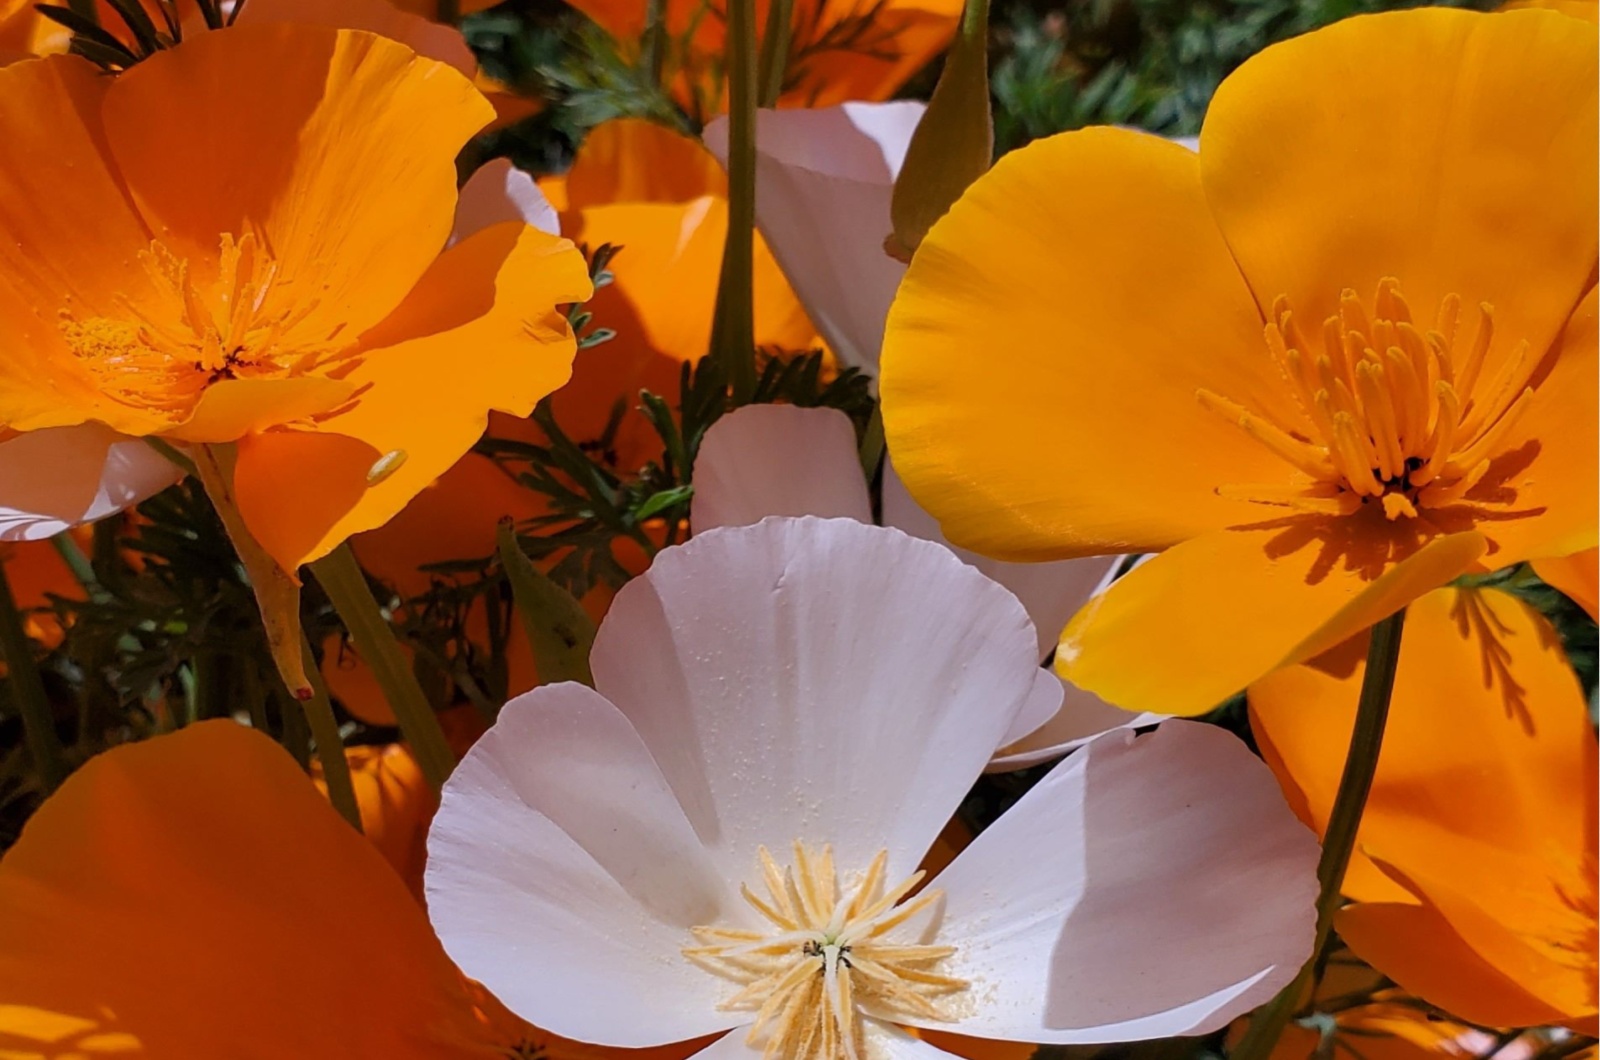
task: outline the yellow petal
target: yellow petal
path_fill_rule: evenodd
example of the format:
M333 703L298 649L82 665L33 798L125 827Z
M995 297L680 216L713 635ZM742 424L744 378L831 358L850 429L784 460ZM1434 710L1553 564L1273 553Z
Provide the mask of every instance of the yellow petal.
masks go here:
M1271 671L1316 655L1467 570L1482 552L1484 541L1478 534L1435 535L1406 521L1390 524L1376 511L1343 518L1303 516L1245 529L1218 531L1186 542L1129 573L1080 612L1063 632L1055 666L1061 677L1127 710L1190 715L1203 713Z
M956 544L1002 559L1038 560L1088 554L1158 550L1203 532L1262 517L1261 507L1217 496L1219 485L1288 482L1290 468L1196 399L1201 387L1274 410L1285 396L1262 338L1261 319L1204 204L1194 153L1159 138L1123 130L1099 129L1063 134L1011 153L975 184L927 236L901 286L888 320L880 380L889 447L910 490Z

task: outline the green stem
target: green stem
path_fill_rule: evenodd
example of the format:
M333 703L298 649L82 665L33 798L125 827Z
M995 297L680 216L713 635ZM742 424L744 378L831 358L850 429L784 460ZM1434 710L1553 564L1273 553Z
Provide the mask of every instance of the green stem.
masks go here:
M1353 851L1362 815L1376 774L1399 658L1405 615L1403 609L1374 625L1370 633L1365 671L1347 757L1323 841L1318 868L1319 891L1315 941L1312 954L1293 982L1255 1014L1243 1039L1230 1054L1230 1060L1262 1060L1269 1056L1290 1019L1311 994L1341 901L1342 885Z
M759 92L758 103L760 107L775 107L783 90L791 41L793 0L771 0L767 21L761 41L758 75Z
M325 557L308 565L346 625L358 653L374 674L427 781L436 790L440 789L456 763L438 720L380 608L348 543L344 543Z
M726 366L735 406L747 404L754 395L756 380L753 305L753 248L755 205L755 129L757 106L757 54L755 30L754 0L730 0L728 7L727 61L729 94L728 221L713 323L711 350Z
M644 46L645 77L651 88L661 88L667 41L667 28L665 24L666 0L647 0L646 27L641 39Z
M363 831L359 808L337 722L327 690L315 661L309 642L302 635L302 653L313 690L312 698L297 702L309 727L331 803L346 821L359 832Z
M66 778L67 771L61 745L55 728L53 711L34 658L32 644L28 637L4 568L4 563L0 563L0 650L7 667L7 683L16 709L22 720L26 742L47 795Z

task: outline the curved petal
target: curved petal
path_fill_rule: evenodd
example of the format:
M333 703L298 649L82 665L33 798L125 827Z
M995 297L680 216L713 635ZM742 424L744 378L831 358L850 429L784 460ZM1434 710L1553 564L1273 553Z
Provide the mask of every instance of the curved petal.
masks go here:
M952 542L996 558L1019 560L1158 550L1194 535L1254 517L1252 506L1217 495L1219 485L1288 482L1289 466L1197 400L1201 387L1273 411L1285 401L1252 299L1204 204L1196 154L1157 137L1116 129L1092 129L1051 137L1009 154L965 193L922 243L889 315L880 385L890 451L913 496L938 519Z
M1596 27L1551 12L1483 14L1436 7L1347 19L1263 50L1224 80L1209 106L1201 136L1200 165L1207 201L1262 306L1285 294L1302 320L1319 322L1336 311L1342 288L1368 295L1385 276L1398 278L1413 308L1429 321L1446 294L1455 293L1469 307L1485 301L1495 305L1497 341L1487 372L1522 339L1538 351L1548 347L1589 281L1596 257Z
M1001 749L1014 745L1052 720L1062 709L1065 690L1065 684L1048 669L1040 669L1035 675L1033 687L1022 709L1015 718L1011 728L1001 737Z
M0 443L0 541L45 539L73 526L99 520L138 503L179 480L180 471L143 441L123 436L97 423L68 427L44 429L13 436Z
M753 524L770 515L837 517L872 523L871 501L858 454L855 429L849 418L837 409L751 404L724 415L705 432L695 461L690 524L697 533L720 526Z
M1580 605L1593 618L1600 620L1600 549L1592 548L1568 557L1534 560L1533 567L1539 577Z
M701 845L650 752L626 717L603 697L580 684L565 683L542 687L505 705L493 727L473 746L447 782L429 837L426 894L433 926L453 959L518 1015L557 1034L606 1045L636 1047L680 1041L735 1026L745 1017L716 1010L726 984L680 955L683 947L695 945L691 927L716 922L739 904Z
M944 916L937 939L957 947L940 971L971 981L972 1007L951 1029L970 1035L1046 1043L1118 1042L1210 1032L1268 999L1292 979L1312 950L1318 845L1284 803L1269 773L1238 739L1219 728L1171 721L1146 736L1107 736L1062 763L959 855L930 886L945 890Z
M44 803L0 865L0 989L8 1005L85 1022L96 1037L155 1056L235 1056L253 1059L324 1055L331 1040L342 1054L412 1058L472 1055L494 1044L475 1017L461 979L434 939L418 905L376 850L338 818L286 753L265 737L228 721L209 721L95 756Z
M687 203L706 195L726 198L727 180L715 157L693 138L645 119L623 118L601 123L589 131L564 179L568 210L620 203Z
M349 747L344 750L360 814L363 835L382 855L418 900L422 901L422 879L426 856L425 840L428 823L438 803L410 750L401 744ZM319 760L312 760L312 779L325 794L326 787Z
M368 31L404 44L420 55L448 64L469 78L475 75L478 63L460 30L401 9L387 0L341 0L331 4L323 0L251 0L241 7L234 25L289 23Z
M1445 919L1430 907L1398 903L1361 903L1345 907L1337 916L1336 926L1342 939L1404 988L1459 1016L1493 1026L1537 1026L1560 1022L1565 1014L1528 993L1512 978L1499 971L1468 948Z
M1477 533L1440 534L1409 519L1390 524L1377 510L1346 517L1298 516L1209 534L1176 547L1135 569L1084 608L1063 631L1055 665L1063 678L1126 709L1190 715L1206 712L1273 670L1314 657L1471 568L1486 547Z
M797 839L813 845L832 843L841 873L862 870L881 849L889 851L888 875L901 879L913 870L1034 691L1035 633L1016 599L937 545L851 520L806 517L712 530L658 555L651 569L618 592L590 654L597 687L632 719L701 837L729 879L750 879L757 870L756 848L787 850Z
M1061 685L1060 705L1041 725L1018 735L1001 747L985 772L998 772L1020 769L1057 759L1102 735L1115 731L1155 725L1168 719L1165 715L1129 712L1116 707L1056 676L1055 680Z
M0 362L0 422L19 429L72 424L97 414L130 431L148 430L160 420L101 401L89 373L63 342L61 314L69 311L87 318L121 310L119 296L142 306L153 296L153 286L135 258L149 243L150 233L109 161L99 113L110 82L94 65L75 55L9 65L0 71L0 277L0 336L7 354Z
M369 33L295 24L267 24L201 34L180 48L163 51L119 76L105 95L106 138L140 208L171 253L199 265L217 260L221 236L253 233L269 247L277 268L262 304L261 315L295 314L283 341L312 344L360 334L396 308L438 255L450 230L456 199L455 156L467 139L493 117L493 110L465 77L401 44ZM238 85L273 85L272 92L239 92Z
M1515 852L1524 860L1518 877L1547 876L1565 865L1565 885L1581 889L1583 851L1593 846L1591 811L1573 794L1593 787L1596 751L1581 687L1550 624L1528 605L1499 590L1440 589L1423 596L1409 606L1382 753L1359 833L1356 860L1375 850L1405 872L1456 879L1480 879L1479 891L1493 886L1484 848ZM1359 637L1349 670L1306 665L1281 670L1250 685L1251 723L1267 760L1310 826L1324 830L1337 790L1365 669ZM1368 889L1354 871L1346 894L1365 901L1394 895L1393 884ZM1514 905L1500 911L1507 923L1518 921Z
M552 236L560 236L559 219L554 208L528 173L514 167L509 159L490 160L474 172L460 190L454 226L450 238L451 245L497 223L518 220Z
M756 218L764 236L819 332L844 364L875 372L883 339L885 318L906 267L883 251L890 228L890 197L911 136L926 107L919 101L899 101L885 104L849 103L828 109L760 110L757 122ZM706 145L725 165L727 149L727 118L718 118L705 128Z
M868 1017L863 1017L861 1026L865 1047L862 1054L872 1060L954 1060L952 1054L893 1025ZM717 1039L695 1055L698 1060L758 1060L763 1054L762 1047L748 1044L746 1030L741 1027Z
M1500 568L1522 560L1565 555L1596 546L1600 455L1587 441L1600 417L1600 370L1596 370L1600 347L1597 324L1597 290L1591 286L1550 353L1552 363L1518 423L1510 429L1482 484L1467 496L1468 501L1481 499L1500 507L1476 514L1476 524L1492 543L1485 562Z
M949 546L957 556L1012 591L1027 609L1039 636L1039 656L1042 661L1056 649L1058 638L1067 621L1104 587L1121 557L1113 556L1033 563L1013 563L989 558L949 544L936 520L913 499L896 469L892 457L884 466L881 488L882 524Z
M343 381L362 389L348 408L314 425L322 441L318 465L309 468L298 459L308 442L284 442L307 432L271 432L255 436L240 448L236 479L239 504L259 541L287 571L325 554L350 535L383 524L464 454L482 434L491 408L522 416L568 378L575 344L559 304L582 300L590 290L585 264L571 244L519 224L501 224L479 233L442 254L397 312L362 338L359 362ZM312 486L327 482L338 486L315 493L329 502L305 506L284 503L285 490L293 491L296 470L311 475ZM373 475L374 453L390 459L387 474Z

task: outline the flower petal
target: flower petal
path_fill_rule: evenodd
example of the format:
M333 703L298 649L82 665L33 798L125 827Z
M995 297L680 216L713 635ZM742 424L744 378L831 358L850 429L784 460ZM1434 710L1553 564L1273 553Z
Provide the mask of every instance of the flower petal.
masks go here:
M1593 548L1567 557L1535 560L1533 564L1534 570L1543 581L1559 590L1582 607L1593 618L1600 620L1600 549Z
M937 545L851 520L806 518L715 529L658 555L652 568L619 591L590 655L597 687L633 720L702 839L730 879L749 879L757 869L756 847L787 850L794 841L833 845L842 872L858 871L887 848L890 876L909 876L1035 689L1035 634L1015 598Z
M1357 864L1375 850L1406 872L1460 880L1480 879L1479 891L1495 886L1484 849L1516 852L1524 861L1518 877L1546 876L1568 861L1572 889L1582 886L1579 863L1592 838L1583 800L1573 796L1593 786L1596 750L1582 691L1553 630L1532 607L1499 590L1439 589L1410 604L1381 757L1358 837ZM1352 646L1350 668L1306 665L1280 670L1250 686L1251 723L1265 756L1309 826L1325 829L1339 783L1365 667L1362 636ZM1365 901L1396 895L1391 880L1372 880L1370 864L1364 873L1353 870L1346 894ZM1500 911L1507 922L1516 922L1515 906Z
M514 167L509 159L490 160L474 172L460 190L454 226L449 240L452 245L492 225L507 221L520 221L553 236L560 236L559 219L554 208L528 173Z
M204 34L140 63L117 78L105 95L106 136L134 198L163 243L180 258L215 261L223 233L238 237L252 231L270 247L278 268L261 313L311 311L286 331L285 340L326 341L330 335L357 336L392 312L428 268L445 243L455 206L455 156L467 139L493 117L492 109L466 77L393 41L364 32L270 23ZM273 85L272 92L239 92L238 85Z
M1027 609L1039 635L1039 656L1041 661L1057 648L1060 632L1071 618L1100 590L1122 557L1114 556L1032 563L1015 563L997 560L951 545L942 532L939 523L912 498L891 460L885 464L881 493L883 523L918 537L947 545L963 560L1013 592Z
M1395 277L1420 318L1430 321L1445 294L1456 293L1468 307L1486 301L1495 305L1497 341L1486 374L1523 339L1537 352L1548 347L1587 285L1596 259L1596 27L1549 12L1482 13L1426 8L1351 19L1265 49L1226 78L1211 101L1203 127L1199 157L1207 201L1262 306L1285 294L1301 320L1317 322L1336 312L1342 288L1370 297L1381 278Z
M233 1056L255 1058L323 1055L333 1040L343 1055L412 1058L471 1055L493 1044L474 1015L459 975L441 951L413 897L375 849L339 819L287 754L265 737L228 721L209 721L95 756L44 803L0 865L0 993L9 1004L88 1022L96 1037L139 1046L151 1056Z
M1146 736L1105 736L1067 759L970 845L930 886L945 890L945 911L938 938L957 947L940 971L972 982L973 1009L953 1025L926 1024L971 1035L1047 1043L1117 1042L1209 1032L1266 1000L1292 979L1312 950L1318 844L1286 807L1268 772L1237 738L1215 727L1171 721Z
M234 25L289 23L369 31L405 45L420 55L448 64L469 78L475 75L478 64L463 35L455 28L403 10L387 0L341 0L331 4L324 0L250 0L239 11Z
M135 433L161 421L101 401L88 374L62 341L60 313L70 310L89 317L120 310L119 296L143 305L154 291L135 255L149 244L150 234L113 169L109 167L99 112L110 81L92 64L74 55L11 64L0 71L0 282L0 336L7 353L0 361L0 422L19 429L72 424L97 414Z
M843 364L876 371L886 315L906 267L884 252L884 241L891 231L890 198L911 136L926 106L918 101L899 101L885 104L851 103L824 109L761 110L757 119L756 221L811 319ZM726 165L727 118L718 118L705 128L704 143Z
M1557 1023L1564 1018L1559 1010L1533 996L1466 946L1448 922L1429 906L1382 902L1348 905L1336 917L1339 936L1408 991L1416 992L1449 1011L1494 1026L1533 1026Z
M716 1010L726 984L679 954L696 943L690 927L717 922L737 905L635 728L606 698L579 684L542 686L504 706L495 725L472 747L447 783L429 837L426 894L432 923L452 958L518 1015L557 1034L606 1045L636 1047L680 1041L735 1026L745 1017Z
M283 503L294 482L257 466L293 432L262 433L241 449L237 475L240 506L264 547L288 570L324 555L350 535L383 524L470 449L484 431L490 408L522 416L568 377L575 344L558 304L583 299L589 283L582 258L570 244L523 225L503 224L483 231L445 252L394 315L363 337L360 363L342 381L363 389L348 408L315 424L317 433L356 440L367 446L327 445L313 481L337 485L321 494L339 502L301 506ZM397 467L359 493L353 487L373 469L373 454L404 454Z
M136 504L179 480L179 469L144 442L121 435L101 425L92 423L77 426L44 429L16 435L0 443L0 541L41 540L76 525L96 521Z
M1060 705L1042 725L1022 733L1006 743L996 754L986 772L996 772L1020 769L1056 759L1104 734L1117 730L1151 726L1167 720L1167 716L1151 713L1133 713L1116 707L1056 676L1062 690Z
M1063 678L1126 709L1190 715L1206 712L1270 671L1315 656L1471 568L1486 545L1477 533L1439 534L1408 521L1388 523L1379 512L1365 510L1349 517L1296 516L1248 528L1220 531L1185 543L1138 567L1085 607L1063 632L1055 666Z
M889 448L913 496L938 519L952 542L996 558L1033 561L1084 555L1158 550L1201 532L1250 519L1253 507L1217 495L1219 485L1288 482L1290 467L1196 399L1201 387L1273 411L1286 400L1262 337L1260 316L1204 203L1196 154L1160 138L1118 129L1090 129L1041 140L1004 158L966 192L923 242L890 311L881 384Z
M1484 562L1500 568L1522 560L1564 555L1595 546L1597 539L1597 484L1600 480L1600 454L1587 442L1600 418L1600 374L1597 370L1597 290L1591 287L1549 355L1553 362L1519 422L1509 432L1482 483L1466 497L1469 502L1481 500L1500 509L1476 515L1476 524L1492 543Z
M871 502L858 455L855 429L849 418L837 409L768 405L747 405L723 416L706 431L695 459L691 524L696 533L721 526L754 524L769 515L839 517L872 523Z

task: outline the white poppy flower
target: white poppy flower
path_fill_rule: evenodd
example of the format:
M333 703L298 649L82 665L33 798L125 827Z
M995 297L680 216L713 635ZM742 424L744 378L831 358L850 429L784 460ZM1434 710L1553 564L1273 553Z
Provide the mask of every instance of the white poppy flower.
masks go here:
M705 432L695 463L691 524L696 533L719 526L752 524L769 515L841 516L872 523L870 496L857 453L854 429L847 416L834 409L752 404L722 417ZM882 524L949 547L956 555L1013 592L1024 605L1038 632L1041 661L1054 649L1058 633L1074 613L1107 588L1120 557L1099 557L1032 564L997 561L949 544L933 518L915 503L890 465L885 466L882 494ZM1022 727L998 752L991 769L1016 769L1056 758L1109 730L1162 723L1166 716L1124 711L1062 680L1058 707L1046 705L1019 720Z
M1209 1032L1270 997L1294 976L1312 947L1317 843L1285 805L1270 771L1226 731L1176 720L1145 736L1105 736L1063 762L923 888L916 866L1034 693L1039 677L1035 632L1016 598L938 545L848 519L773 519L709 532L659 554L650 570L619 591L591 652L595 689L572 683L543 686L509 703L448 781L429 839L427 902L434 927L452 958L520 1016L558 1035L608 1046L647 1047L727 1032L698 1055L787 1060L941 1060L947 1055L902 1028L933 1028L998 1039L1049 1043L1106 1042Z
M78 524L93 522L135 505L179 480L179 469L144 442L93 422L19 433L0 441L0 541L41 540Z

